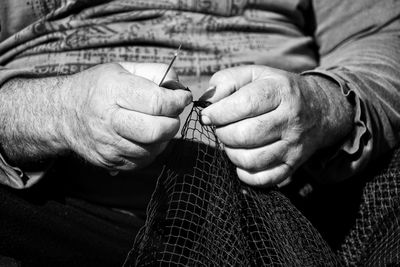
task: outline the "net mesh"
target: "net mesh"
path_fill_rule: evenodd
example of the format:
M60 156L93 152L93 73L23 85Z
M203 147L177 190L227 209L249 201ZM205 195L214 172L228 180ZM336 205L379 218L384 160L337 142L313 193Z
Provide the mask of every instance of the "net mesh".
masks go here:
M133 248L127 257L126 266L152 266L156 265L189 266L261 266L270 265L293 266L335 266L340 265L338 258L307 219L293 206L289 200L276 189L257 189L244 185L237 177L234 167L225 155L212 127L201 125L199 117L200 111L207 104L203 102L195 102L182 130L182 139L176 143L172 152L163 169L148 207L146 223L137 236Z
M346 265L353 266L400 266L400 156L400 149L397 149L385 157L374 166L373 170L365 172L362 176L361 183L362 192L359 206L357 210L356 219L337 254L342 258Z

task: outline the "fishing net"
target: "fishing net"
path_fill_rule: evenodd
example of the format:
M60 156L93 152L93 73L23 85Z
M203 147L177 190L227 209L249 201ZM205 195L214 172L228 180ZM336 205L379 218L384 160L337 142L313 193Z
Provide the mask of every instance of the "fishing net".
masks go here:
M337 254L349 266L400 266L400 149L396 149L394 152L390 153L377 162L372 170L367 170L360 178L361 183L358 186L361 192L355 220Z
M276 189L259 189L247 186L239 181L233 166L225 154L215 134L213 127L201 125L199 113L208 103L195 101L193 107L183 127L181 140L175 143L163 169L148 207L146 223L137 236L134 245L125 262L125 266L149 266L160 265L183 266L263 266L270 265L293 266L336 266L340 264L339 260L311 223L293 206L289 200Z

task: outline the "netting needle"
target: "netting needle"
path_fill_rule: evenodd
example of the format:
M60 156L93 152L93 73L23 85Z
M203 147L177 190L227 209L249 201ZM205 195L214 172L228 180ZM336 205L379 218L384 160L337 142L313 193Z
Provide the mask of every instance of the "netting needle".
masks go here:
M170 63L169 64L167 69L159 84L160 87L166 77L173 64L175 60L179 54L181 47L181 43L178 48L175 52L173 57Z

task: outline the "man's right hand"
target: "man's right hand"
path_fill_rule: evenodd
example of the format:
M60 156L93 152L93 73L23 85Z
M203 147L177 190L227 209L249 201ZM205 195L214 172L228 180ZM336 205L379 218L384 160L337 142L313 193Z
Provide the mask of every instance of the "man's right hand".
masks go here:
M164 64L128 63L111 63L97 66L69 77L60 89L61 116L60 131L64 144L91 163L113 170L130 170L147 165L164 149L168 141L174 137L180 126L179 115L192 99L191 93L184 90L171 90L163 88L157 85L168 67ZM165 80L177 80L176 74L171 70Z

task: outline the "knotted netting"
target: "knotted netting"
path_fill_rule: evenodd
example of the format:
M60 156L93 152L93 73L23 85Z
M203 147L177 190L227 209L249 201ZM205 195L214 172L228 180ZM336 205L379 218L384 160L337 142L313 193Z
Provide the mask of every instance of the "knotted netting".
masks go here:
M126 266L150 266L159 265L182 266L263 266L270 265L293 266L335 266L340 264L337 257L308 220L276 189L256 189L240 182L233 166L225 154L215 134L213 127L202 125L199 117L201 109L207 104L203 102L195 102L183 128L181 141L176 142L165 164L148 207L146 223L137 236L133 248L127 257Z
M382 157L372 168L366 170L360 177L360 183L354 191L360 190L360 195L355 220L348 232L345 239L337 253L343 260L344 263L349 266L400 266L400 147Z

